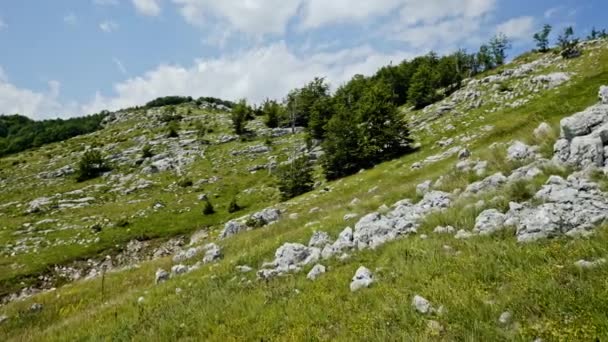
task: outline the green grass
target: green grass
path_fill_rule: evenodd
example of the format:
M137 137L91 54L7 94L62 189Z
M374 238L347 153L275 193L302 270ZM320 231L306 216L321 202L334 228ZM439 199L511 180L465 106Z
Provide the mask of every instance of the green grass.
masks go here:
M255 275L237 273L234 266L246 264L256 268L272 258L277 247L286 242L306 243L314 230L325 230L334 237L349 224L341 219L347 213L365 214L404 198L415 198L415 184L444 175L444 190L462 189L480 177L453 171L455 157L412 171L409 165L438 152L432 147L439 138L456 136L464 131L477 132L488 123L495 127L468 146L474 157L490 161L488 173L501 172L507 174L520 164L504 162L504 149L488 150L489 145L516 139L539 144L546 155L556 136L539 141L532 138L532 131L543 120L557 128L559 120L596 102L598 86L608 83L608 49L594 55L602 67L587 67L588 56L568 62L568 70L576 71L577 77L560 88L546 92L522 107L486 114L483 107L465 114L469 125L450 132L416 133L423 147L416 153L381 165L357 175L327 184L332 190L327 193L315 191L280 205L289 213L299 213L297 220L284 219L274 225L241 234L221 242L224 260L158 286L153 285L156 267L170 268L172 261L165 259L142 263L139 268L106 275L103 303L101 299L101 279L73 283L22 302L11 303L0 310L11 318L0 325L0 340L218 340L327 340L350 341L389 340L499 341L504 340L591 340L608 338L608 289L606 285L607 267L582 272L572 265L576 260L606 257L607 227L600 227L590 240L556 239L528 245L518 244L511 229L494 236L460 241L431 233L436 226L449 224L459 229L472 229L476 215L485 208L465 208L483 198L487 207L495 196L503 196L491 206L506 209L509 200L527 200L551 174L566 175L570 170L549 169L531 182L517 183L490 193L457 202L447 211L431 215L423 221L419 231L430 236L426 241L414 235L388 244L374 251L354 252L347 261L327 260L328 272L315 282L307 281L304 272L264 282L256 280ZM128 209L133 213L160 199L169 205L161 212L133 221L126 230L108 231L100 246L90 246L99 253L140 233L159 238L188 233L206 224L216 229L230 217L224 208L237 192L271 182L264 172L244 177L243 164L231 163L229 151L245 143L234 142L209 151L208 156L229 165L221 182L203 190L207 193L221 192L221 200L213 200L217 217L205 218L198 209L179 215L175 212L194 201L198 193L189 188L181 189L175 194L161 190L179 179L168 176L152 191L132 198L150 197ZM348 285L355 271L362 264L374 271L378 281L369 289L352 294ZM239 194L238 201L250 212L276 202L276 191ZM441 316L423 317L409 306L416 293L447 309ZM6 275L10 267L0 263L3 279L17 279L15 274L30 275L50 264L32 259L19 259L29 270ZM110 201L99 209L88 208L71 214L74 219L98 211L116 221L125 215ZM202 160L185 175L194 180L214 174L210 162ZM428 319L437 320L446 330L439 336L431 336L426 329ZM506 327L497 323L501 312L511 310L515 321ZM27 310L34 301L45 305L40 313L31 313ZM31 153L10 158L42 160L42 154ZM277 152L291 144L279 139L272 144ZM10 228L20 226L26 218L11 217ZM89 251L76 250L65 259L87 256ZM26 198L27 189L1 198ZM442 127L453 119L440 117L433 125ZM249 166L264 160L256 157L246 162ZM56 192L67 186L59 184L48 189ZM598 183L607 184L606 177L597 174ZM320 212L308 213L312 207L322 208ZM2 230L0 238L8 238L7 230ZM361 203L350 205L353 198L359 198ZM321 225L304 227L315 220ZM143 305L136 302L143 295Z

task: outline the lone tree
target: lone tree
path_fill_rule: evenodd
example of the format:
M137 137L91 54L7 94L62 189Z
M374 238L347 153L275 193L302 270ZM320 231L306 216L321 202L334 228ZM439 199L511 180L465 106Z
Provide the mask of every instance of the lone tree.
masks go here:
M549 49L549 36L552 30L552 26L547 24L546 24L540 32L535 33L533 37L536 43L539 52L547 52Z
M281 166L277 169L276 173L278 188L281 194L282 200L287 200L305 193L311 191L313 188L314 183L312 173L312 168L306 156L302 156L297 158L290 163Z
M77 181L81 182L95 178L99 176L104 172L108 171L111 169L103 157L99 150L87 150L84 154L79 162L78 166L77 175Z
M251 108L247 104L246 100L243 99L236 104L233 108L231 118L232 116L233 127L236 134L241 135L246 132L245 126L247 120L251 114Z
M571 26L566 28L565 28L563 33L558 37L558 44L561 50L561 56L566 59L573 58L580 56L581 52L578 48L579 39L574 38L574 30Z
M433 103L436 97L436 86L435 86L437 77L433 69L425 64L420 66L416 72L412 77L408 92L408 99L413 106L417 109L423 108Z
M499 66L503 65L505 63L507 55L506 56L506 51L511 48L511 43L508 37L504 33L499 33L490 40L489 45L495 63Z

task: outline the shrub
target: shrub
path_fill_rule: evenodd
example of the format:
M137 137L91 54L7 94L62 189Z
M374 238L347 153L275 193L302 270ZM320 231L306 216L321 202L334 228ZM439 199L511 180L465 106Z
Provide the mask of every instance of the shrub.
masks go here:
M80 182L84 181L98 177L102 173L110 170L110 168L98 150L87 150L83 155L78 165L77 176L77 180Z
M178 134L179 127L176 122L172 121L168 126L168 132L167 136L170 138L175 138L179 137L179 132Z
M209 200L208 199L205 203L203 210L203 214L206 215L211 215L215 213L214 207L213 206Z
M241 210L241 208L238 204L236 198L233 198L231 202L229 203L228 208L228 213L233 213L237 212Z
M152 151L152 147L148 144L146 144L142 149L142 158L150 158L154 156L153 152Z
M193 186L193 181L191 179L183 178L184 179L180 179L177 184L181 187L184 188Z
M127 218L121 218L115 223L115 227L123 228L124 227L128 226L130 224Z
M280 166L276 172L277 181L282 200L287 200L313 190L313 183L312 168L309 163L307 157L303 156L296 159L290 164Z

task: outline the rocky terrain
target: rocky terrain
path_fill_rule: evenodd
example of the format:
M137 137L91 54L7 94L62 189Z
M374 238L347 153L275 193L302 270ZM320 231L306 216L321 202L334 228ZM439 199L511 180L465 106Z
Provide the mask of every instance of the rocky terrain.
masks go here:
M362 340L395 338L409 340L584 340L608 336L605 276L608 206L608 48L605 40L584 42L582 57L566 60L555 54L528 54L489 74L465 81L465 85L446 99L419 111L403 108L419 148L417 152L338 181L326 183L317 171L315 191L281 203L271 173L297 151L317 162L324 152L318 146L305 144L303 129L267 129L259 117L249 122L247 138L232 135L229 109L185 104L173 108L121 110L108 116L101 131L2 159L0 178L0 287L3 305L0 309L0 334L8 340L65 339L102 339L187 338L210 340L225 338L287 340L294 338ZM101 150L114 167L97 180L77 184L73 177L78 160L89 147ZM178 137L167 137L167 115L182 115ZM230 214L226 208L235 198L243 210ZM215 215L202 215L207 200L215 206ZM153 155L141 154L148 145Z

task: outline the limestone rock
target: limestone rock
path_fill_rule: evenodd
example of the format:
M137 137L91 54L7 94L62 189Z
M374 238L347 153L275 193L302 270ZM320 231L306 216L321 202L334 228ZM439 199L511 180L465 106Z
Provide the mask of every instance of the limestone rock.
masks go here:
M504 227L504 223L506 219L506 216L495 209L490 209L484 211L477 217L474 229L474 231L480 235L490 235L498 231Z
M158 284L162 283L168 280L170 276L170 274L166 271L162 269L158 269L155 274L155 283Z
M315 231L309 241L308 246L311 247L315 247L322 248L329 244L331 244L331 239L328 233L321 231Z
M351 292L355 292L361 289L369 287L374 281L374 278L372 272L362 265L356 272L354 276L350 285Z
M320 264L316 264L310 271L307 275L307 279L313 280L314 281L324 273L326 272L326 267Z
M237 234L244 231L248 230L248 227L244 224L234 220L226 223L223 230L220 235L220 238L223 239Z
M601 104L608 104L608 86L601 86L599 92L598 96Z
M209 243L203 247L205 254L203 258L203 263L208 263L213 262L219 260L222 256L220 247L214 243Z

